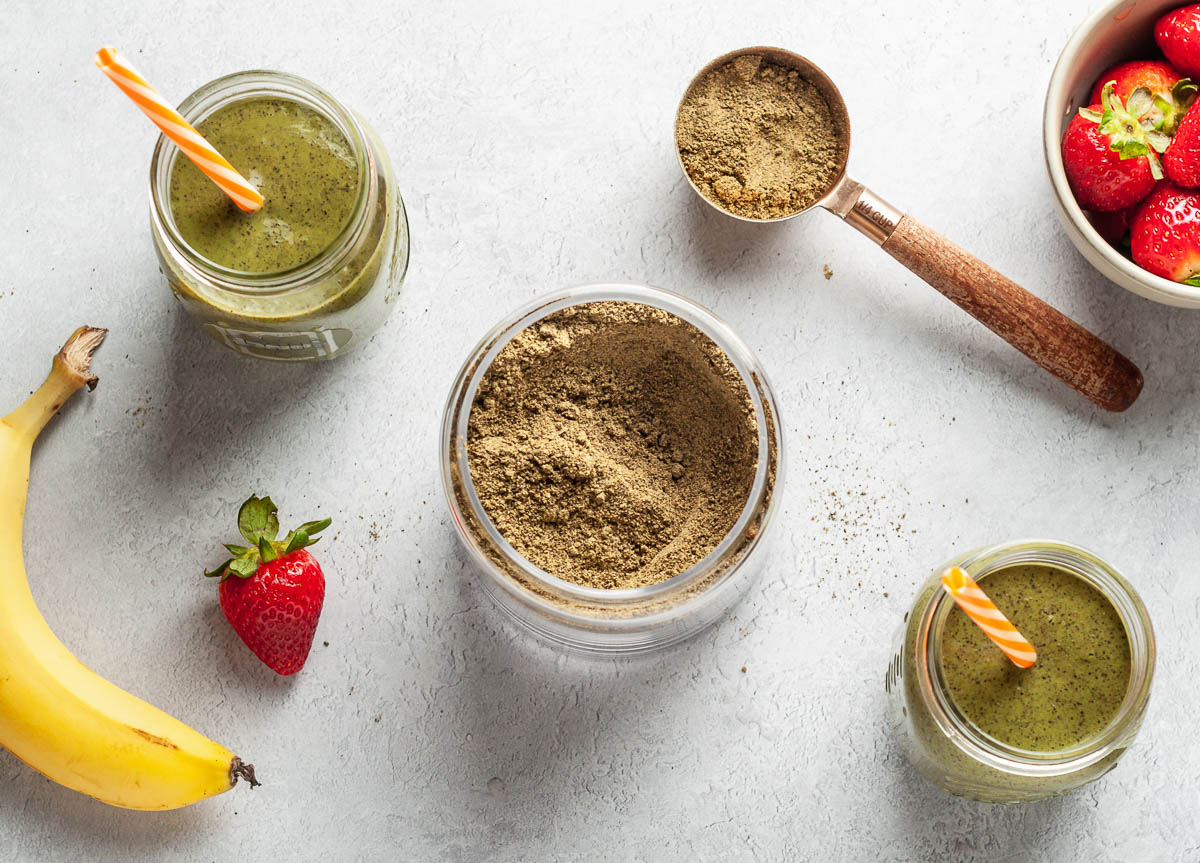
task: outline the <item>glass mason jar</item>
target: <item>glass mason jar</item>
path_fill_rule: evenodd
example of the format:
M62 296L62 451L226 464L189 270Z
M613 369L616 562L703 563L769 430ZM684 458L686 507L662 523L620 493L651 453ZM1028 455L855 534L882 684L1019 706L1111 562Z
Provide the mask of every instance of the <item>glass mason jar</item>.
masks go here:
M1027 802L1066 792L1091 782L1114 767L1139 730L1148 704L1156 653L1154 634L1142 600L1116 570L1092 553L1072 545L1046 540L1025 540L973 550L935 569L920 590L897 635L895 651L884 680L889 700L889 721L903 751L920 774L950 793L986 802L1014 803ZM1118 613L1130 643L1131 669L1127 691L1118 711L1102 731L1067 750L1037 752L1011 747L980 730L960 711L947 691L941 657L943 626L955 603L942 588L940 578L947 567L960 566L977 580L1008 566L1040 564L1063 570L1086 581L1112 603Z
M410 248L406 215L386 151L369 125L323 90L302 78L273 71L254 70L232 74L207 83L187 97L177 110L194 125L231 103L256 98L271 98L297 102L327 118L345 136L358 165L358 191L351 215L339 236L314 259L291 269L263 274L228 269L199 255L181 236L170 209L170 182L175 159L187 157L161 135L153 153L150 172L151 228L162 271L177 298L206 333L237 352L259 358L296 361L331 358L363 344L386 320L406 272Z
M767 553L761 550L777 503L783 478L783 443L776 405L764 372L751 352L727 326L704 308L678 295L660 289L622 284L581 286L544 297L510 315L485 336L466 361L452 387L443 418L440 453L444 491L461 540L481 574L486 593L517 623L552 643L592 653L639 653L682 641L723 617L755 581ZM498 532L479 501L471 479L466 446L469 415L481 381L497 354L513 337L542 318L569 306L601 301L627 301L660 308L694 325L725 352L741 377L752 401L758 434L758 458L751 492L735 524L715 549L689 569L657 584L627 589L607 589L584 586L555 577L526 560Z

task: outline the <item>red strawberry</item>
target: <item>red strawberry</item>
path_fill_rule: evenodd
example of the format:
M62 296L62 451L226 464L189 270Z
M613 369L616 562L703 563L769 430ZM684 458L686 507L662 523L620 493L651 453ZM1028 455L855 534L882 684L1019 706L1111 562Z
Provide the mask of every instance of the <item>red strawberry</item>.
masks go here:
M1108 81L1103 88L1101 104L1080 110L1068 126L1062 145L1064 167L1070 187L1081 207L1099 212L1113 212L1136 204L1150 193L1163 172L1156 153L1165 149L1170 138L1150 128L1152 122L1142 117L1151 106L1152 99L1146 89L1138 88L1130 98L1127 108L1114 93L1114 84Z
M233 557L205 575L211 577L220 576L219 599L225 616L244 643L266 664L280 675L291 675L302 669L309 653L323 604L325 581L321 568L305 547L318 541L312 536L330 525L330 519L305 523L291 532L281 541L276 541L279 527L276 507L270 499L251 496L242 506L238 515L239 530L250 546L226 545Z
M1138 209L1131 228L1131 253L1135 263L1152 273L1174 281L1200 285L1200 195L1179 188L1165 181Z
M1187 188L1200 188L1200 110L1189 110L1180 124L1163 158L1163 166L1168 178L1177 185Z
M1169 62L1183 74L1191 76L1200 76L1200 3L1176 9L1161 17L1157 22L1155 28L1155 40Z
M1195 98L1197 91L1196 84L1181 75L1165 62L1145 60L1120 63L1106 70L1098 79L1091 93L1090 102L1094 104L1102 102L1103 85L1110 81L1114 82L1114 93L1127 103L1137 88L1145 87L1152 97L1152 106L1146 114L1153 120L1154 128L1169 135L1174 132L1187 109Z
M1132 207L1122 210L1104 213L1094 212L1088 214L1088 219L1100 235L1112 245L1117 246L1121 244L1128 232L1136 208Z

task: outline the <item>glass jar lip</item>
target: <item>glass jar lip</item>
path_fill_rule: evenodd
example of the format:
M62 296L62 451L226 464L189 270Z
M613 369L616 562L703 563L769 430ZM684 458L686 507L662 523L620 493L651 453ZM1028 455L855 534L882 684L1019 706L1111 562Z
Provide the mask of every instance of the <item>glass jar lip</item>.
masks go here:
M226 74L202 85L186 97L177 109L193 126L221 107L258 96L280 98L299 102L317 111L336 125L349 144L355 158L358 174L358 190L350 216L336 238L313 259L286 270L256 273L228 268L210 260L191 247L177 230L169 205L169 181L175 161L181 153L162 133L157 139L150 164L150 198L152 222L183 263L199 276L224 290L260 295L298 290L315 280L337 271L353 253L355 245L368 226L371 202L377 194L373 157L369 140L355 115L324 89L303 77L273 70L255 69Z
M751 541L751 549L759 542L779 498L779 488L771 489L770 478L772 446L777 456L776 485L781 482L783 435L772 391L754 355L729 326L710 311L682 295L659 288L629 283L596 283L547 293L504 317L477 344L458 373L444 410L440 449L444 489L451 512L463 535L467 533L455 491L455 466L475 522L483 527L488 542L525 578L553 596L591 606L637 605L672 595L705 578L722 563L755 517L762 514L767 497L762 527ZM628 301L662 309L694 325L724 351L740 375L753 404L758 432L758 458L752 488L735 524L711 552L687 570L655 584L633 588L611 589L588 587L559 578L527 561L497 530L475 494L466 455L467 425L477 386L499 351L516 335L542 318L562 308L602 301ZM521 586L496 566L472 541L468 543L475 557L492 576L519 587L525 600L550 608L552 603ZM650 615L627 618L630 625L642 625Z
M918 628L916 667L919 689L933 719L948 739L968 756L998 770L1032 776L1049 776L1073 772L1100 761L1127 741L1126 727L1130 720L1140 716L1148 701L1156 660L1155 638L1147 610L1135 590L1114 567L1092 552L1076 545L1053 540L1031 539L996 544L969 552L954 563L978 578L1012 565L1041 563L1063 569L1088 582L1113 604L1125 627L1131 650L1131 675L1125 697L1112 719L1100 732L1070 748L1043 753L1011 746L985 733L963 714L946 690L941 662L941 634L946 620L954 601L940 588L926 607Z

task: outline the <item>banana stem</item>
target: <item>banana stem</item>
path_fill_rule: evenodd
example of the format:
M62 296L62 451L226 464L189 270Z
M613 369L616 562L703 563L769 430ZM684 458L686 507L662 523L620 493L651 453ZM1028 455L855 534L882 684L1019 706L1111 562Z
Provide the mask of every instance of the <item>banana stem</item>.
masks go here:
M257 781L253 764L246 764L239 758L235 756L233 759L230 771L231 784L235 786L239 778L246 780L251 788L257 787L263 783Z
M98 378L90 373L90 364L93 353L103 341L107 333L106 329L85 326L79 328L68 340L54 359L50 373L43 384L21 405L0 421L31 439L37 436L49 420L62 406L70 396L85 385L94 390Z

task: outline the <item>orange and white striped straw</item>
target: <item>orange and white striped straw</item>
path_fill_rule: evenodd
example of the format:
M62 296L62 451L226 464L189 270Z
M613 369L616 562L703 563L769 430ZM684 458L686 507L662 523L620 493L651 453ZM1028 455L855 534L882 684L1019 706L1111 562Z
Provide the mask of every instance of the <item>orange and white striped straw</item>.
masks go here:
M106 46L97 51L95 63L158 127L165 135L244 212L254 213L263 206L263 196L148 83L114 47Z
M961 567L950 567L941 577L943 587L961 609L1005 654L1014 664L1023 669L1032 667L1037 659L1036 649L1023 637L974 580Z

